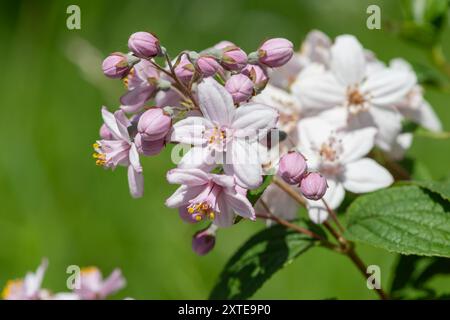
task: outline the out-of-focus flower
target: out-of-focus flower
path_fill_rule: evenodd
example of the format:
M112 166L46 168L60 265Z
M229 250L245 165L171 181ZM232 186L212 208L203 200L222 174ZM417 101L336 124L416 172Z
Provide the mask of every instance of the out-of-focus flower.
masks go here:
M391 68L373 68L366 61L365 53L361 45L355 37L348 35L338 36L331 50L330 71L326 70L322 65L312 64L301 73L291 88L293 93L300 99L302 106L320 112L322 117L334 122L343 127L354 129L368 127L375 127L379 129L376 139L377 145L384 150L389 150L391 144L401 130L401 117L395 107L415 85L415 78L408 72Z
M135 65L128 76L124 80L128 90L120 99L121 104L121 109L126 112L137 113L145 104L155 93L157 88L159 77L159 73L151 63L145 60L142 60Z
M192 248L195 253L201 256L205 255L211 251L214 248L216 239L216 231L217 227L213 224L205 229L201 230L194 234L192 241Z
M89 267L81 269L79 287L80 288L74 289L74 293L82 300L101 300L106 299L109 295L113 294L124 287L126 284L126 282L120 270L121 269L115 269L108 278L104 279L101 272L98 268L94 267Z
M235 104L238 104L245 101L249 100L253 93L253 89L254 85L250 78L245 75L241 74L232 75L227 81L224 87L231 95Z
M111 53L107 58L104 59L102 66L103 73L110 78L121 78L127 75L131 67L128 61L127 55L119 52Z
M93 144L96 152L94 156L97 165L107 168L115 169L119 165L128 167L128 180L131 195L136 198L143 196L143 182L142 167L139 160L139 154L136 145L132 140L128 131L128 128L131 124L128 118L127 118L122 110L118 110L113 114L107 111L106 107L102 107L102 116L105 124L113 136L114 140L100 140Z
M131 35L128 41L128 46L130 50L137 56L143 58L149 58L157 56L161 54L161 48L159 43L159 39L154 35L148 32L136 32Z
M26 275L24 279L20 279L8 281L5 287L2 292L3 299L8 300L37 300L46 299L49 295L49 291L41 288L44 275L46 271L48 264L47 259L43 259L40 266L37 269L35 273L29 272Z
M178 122L173 126L172 141L194 145L179 163L179 168L204 168L207 172L225 159L224 168L226 174L235 175L238 184L245 188L250 189L258 187L262 181L261 159L258 158L258 140L261 135L266 136L268 131L276 125L278 114L274 109L264 105L255 103L246 103L235 109L231 95L221 85L211 78L207 78L198 85L199 106L204 117L189 117Z
M327 179L328 187L324 199L332 209L338 208L344 198L345 190L355 193L362 193L369 192L389 186L393 181L391 174L384 168L373 160L364 156L373 148L376 129L372 127L349 131L337 131L327 122L318 118L309 118L300 121L298 125L299 135L299 142L298 149L308 160L308 166L311 170L319 172ZM320 223L327 219L328 214L321 201L308 201L310 218L316 223Z
M286 39L282 38L274 38L266 41L262 44L258 50L258 54L259 62L269 67L279 67L285 64L292 58L293 54L293 46L292 42Z
M327 188L327 183L326 178L319 173L315 172L310 172L305 175L301 180L300 185L300 190L303 196L308 199L313 200L318 200L322 198L326 192Z
M298 185L301 181L305 174L307 169L307 164L305 159L301 153L295 151L291 151L281 157L279 164L278 173L285 182L292 185Z
M237 186L232 176L212 174L203 171L199 169L173 169L168 172L167 177L168 182L174 184L182 184L172 196L166 200L166 206L173 208L178 208L184 212L186 210L195 220L200 221L206 219L213 220L214 224L220 227L227 227L233 224L235 213L247 219L255 220L255 213L251 204L245 195L245 191Z

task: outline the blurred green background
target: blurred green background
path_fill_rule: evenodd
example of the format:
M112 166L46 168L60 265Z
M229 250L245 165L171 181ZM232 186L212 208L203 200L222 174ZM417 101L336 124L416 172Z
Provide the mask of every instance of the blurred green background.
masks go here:
M351 0L331 1L230 0L224 1L195 0L107 1L2 1L0 7L1 66L0 89L0 128L2 148L0 155L0 286L4 285L7 279L23 276L27 270L34 270L42 257L48 257L51 263L43 285L56 291L65 291L66 267L72 263L82 266L97 265L107 274L116 266L122 269L128 282L127 287L115 296L119 298L129 296L139 299L202 299L207 297L227 259L250 235L264 227L262 223L243 223L219 233L216 249L206 257L198 257L191 250L191 236L197 227L183 224L176 211L165 208L164 201L176 187L165 183L165 173L171 166L169 149L158 157L144 159L145 181L145 198L134 201L129 195L124 168L111 172L96 167L92 158L92 144L99 134L101 104L116 108L124 87L118 82L106 79L101 75L100 60L113 51L126 51L127 36L136 31L146 30L155 32L172 55L183 49L201 50L223 39L232 41L252 52L264 38L278 36L289 38L298 46L308 31L316 27L333 37L346 32L355 34L367 48L372 49L384 62L399 55L413 62L427 63L427 54L421 49L403 41L386 29L369 31L366 27L366 9L369 4L380 4L383 21L395 21L401 16L400 1ZM376 298L354 266L344 258L321 248L308 252L270 279L254 297L275 299ZM409 153L420 158L436 179L448 175L450 159L449 143L418 137ZM396 255L365 246L358 246L358 250L367 264L381 265L383 286L389 285ZM446 131L450 130L450 95L429 89L425 95L442 119ZM75 3L81 7L81 30L67 30L66 25L66 7ZM450 33L448 29L443 35L444 52L450 55ZM450 282L437 278L434 283L441 290L450 289Z

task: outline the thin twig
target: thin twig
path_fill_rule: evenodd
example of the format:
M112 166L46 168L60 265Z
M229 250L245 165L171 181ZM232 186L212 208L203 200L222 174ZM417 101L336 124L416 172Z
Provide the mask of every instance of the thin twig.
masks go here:
M338 219L336 212L332 209L331 208L328 204L324 198L322 198L322 201L333 220L341 232L344 232L345 230L344 228Z

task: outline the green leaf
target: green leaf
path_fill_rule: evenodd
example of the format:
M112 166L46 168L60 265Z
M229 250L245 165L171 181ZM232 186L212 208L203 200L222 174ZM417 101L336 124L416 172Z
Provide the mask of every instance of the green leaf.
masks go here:
M432 45L439 41L439 36L446 23L448 7L448 0L404 0L402 3L403 10L405 18L401 30L401 34L404 38L424 46Z
M448 201L450 201L450 181L439 182L437 181L413 181L412 183L420 186L433 192L437 193L444 199Z
M318 240L309 237L279 225L275 225L260 232L251 237L233 256L226 265L222 272L218 281L210 295L210 299L246 299L250 297L276 272L293 261L298 256L317 244ZM304 228L314 229L315 232L325 236L321 229L305 221L299 222Z
M272 175L265 175L264 178L263 182L260 187L259 187L256 189L248 191L247 196L248 200L250 201L253 206L262 195L267 187L271 184L273 177Z
M438 195L417 186L409 186L393 187L362 196L353 202L347 211L348 223L346 235L352 240L363 242L401 254L412 254L428 256L437 256L450 257L450 203L444 200Z

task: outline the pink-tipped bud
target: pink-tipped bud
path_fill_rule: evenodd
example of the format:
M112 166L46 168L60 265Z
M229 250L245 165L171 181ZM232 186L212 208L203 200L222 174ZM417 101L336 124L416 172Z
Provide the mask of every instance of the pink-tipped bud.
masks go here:
M292 185L299 185L307 170L307 164L305 159L303 155L295 151L291 151L281 157L279 164L278 174L285 182Z
M105 140L113 140L114 138L113 134L111 132L106 125L107 124L102 124L102 125L99 131L100 137Z
M274 38L266 41L261 45L258 51L259 62L267 66L272 67L279 67L287 63L292 57L294 52L293 49L293 44L289 40L282 38Z
M325 194L328 187L327 183L326 178L319 173L315 172L310 172L301 180L300 185L300 190L304 197L311 200L318 200L322 198Z
M239 71L243 69L247 64L247 55L243 50L236 46L229 46L222 49L222 56L221 63L224 68L231 71Z
M127 75L131 67L128 62L127 56L124 53L116 52L111 54L106 58L104 60L102 64L102 68L104 75L110 78L121 78Z
M227 40L224 40L220 42L216 44L215 44L213 48L221 50L227 47L230 47L235 46L233 47L237 46L233 43Z
M269 79L268 77L265 69L258 65L254 65L248 64L242 71L242 73L250 78L254 84L255 90L258 92L265 88L266 85Z
M189 83L193 75L195 70L194 66L191 62L186 55L182 55L178 64L175 68L175 73L178 78L184 83Z
M134 139L134 142L139 153L146 156L153 156L159 154L161 151L165 146L166 142L165 138L157 140L151 141L145 140L142 138L142 134L138 133L137 133Z
M201 56L196 62L198 70L199 70L204 77L209 77L213 76L218 72L221 67L214 57L208 56Z
M237 104L248 100L253 94L253 87L254 85L250 78L242 74L237 74L230 77L225 84L225 88L231 95L235 104Z
M137 56L143 58L155 57L156 56L161 55L162 50L161 49L158 38L152 34L148 32L136 32L131 35L128 41L128 46L130 50Z
M195 253L201 256L205 255L211 251L214 247L215 243L215 234L209 227L208 229L202 230L194 234L192 241L192 248Z
M155 141L163 139L166 137L171 128L172 120L170 116L164 112L162 108L155 107L148 110L143 113L140 118L138 122L137 128L143 139L149 141Z

